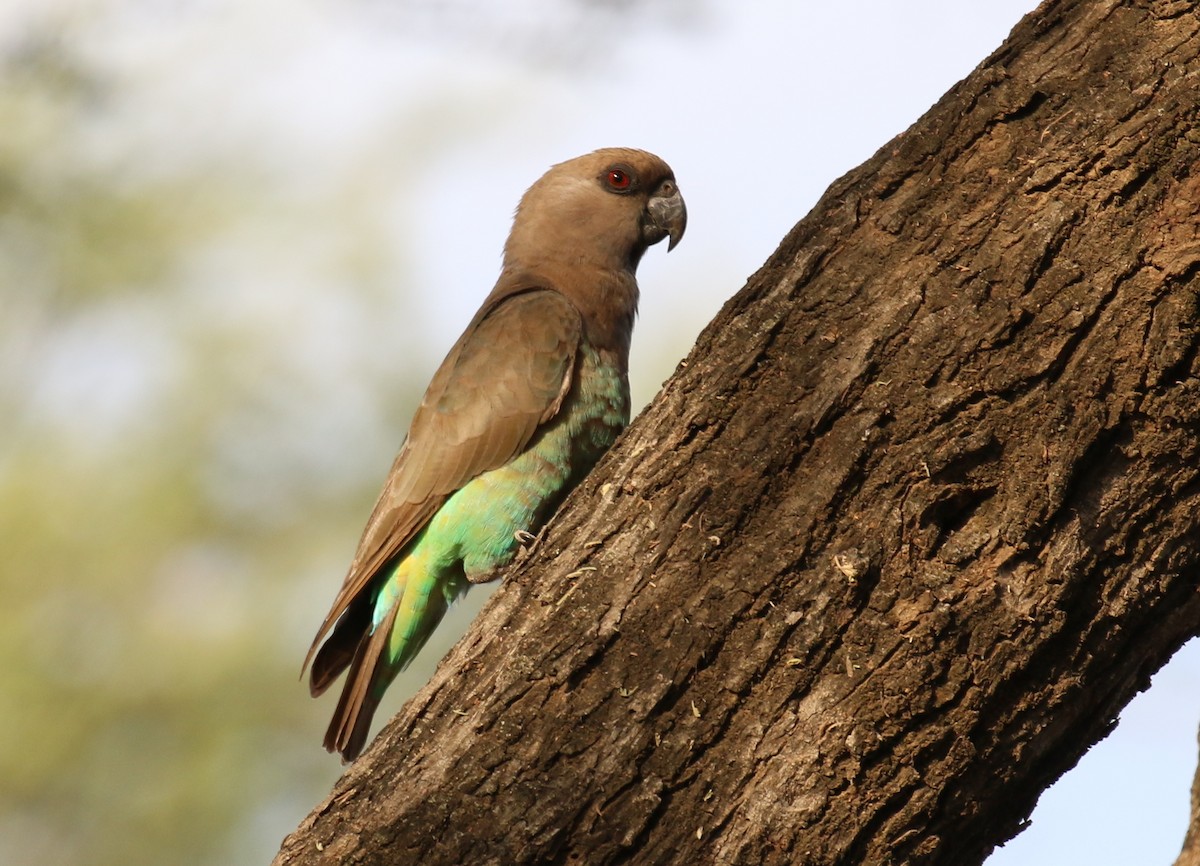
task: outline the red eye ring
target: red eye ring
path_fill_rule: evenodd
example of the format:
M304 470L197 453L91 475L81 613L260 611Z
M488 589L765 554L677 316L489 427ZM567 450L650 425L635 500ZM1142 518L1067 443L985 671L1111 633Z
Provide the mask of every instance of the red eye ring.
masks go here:
M610 188L619 191L624 191L630 188L632 180L628 172L621 169L615 168L609 170L606 175L606 180Z

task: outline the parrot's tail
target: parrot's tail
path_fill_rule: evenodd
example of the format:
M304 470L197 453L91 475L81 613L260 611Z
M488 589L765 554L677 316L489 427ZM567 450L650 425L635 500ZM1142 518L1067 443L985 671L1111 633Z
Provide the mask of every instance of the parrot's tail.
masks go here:
M384 611L382 618L373 625L365 622L353 654L331 652L328 666L322 664L323 646L313 665L314 684L320 673L322 687L343 668L348 666L348 675L324 741L326 750L340 752L345 762L353 761L362 750L367 738L374 713L384 693L399 672L404 670L418 654L444 616L450 603L470 586L465 579L457 575L444 575L441 580L410 579L414 562L409 559L401 561L392 578L383 585L375 601L375 611Z
M383 621L370 634L364 634L349 664L349 672L332 719L324 737L324 747L331 752L340 752L344 762L350 762L360 754L368 736L373 716L384 690L374 687L374 683L386 669L380 662L399 607L394 604ZM393 678L388 675L385 685Z

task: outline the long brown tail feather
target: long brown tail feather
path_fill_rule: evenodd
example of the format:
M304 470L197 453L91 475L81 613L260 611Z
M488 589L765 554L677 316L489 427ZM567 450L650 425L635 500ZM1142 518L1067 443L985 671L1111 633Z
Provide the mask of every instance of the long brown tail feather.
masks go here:
M380 661L393 627L399 606L396 603L368 637L361 640L349 665L349 672L338 703L324 739L324 747L331 752L340 752L345 762L353 761L360 753L368 735L373 715L380 699L375 693L374 684L381 670Z
M363 603L358 603L347 609L332 632L321 646L312 660L310 680L310 691L313 697L323 694L328 688L354 660L360 648L368 639L371 617L371 607L364 598Z

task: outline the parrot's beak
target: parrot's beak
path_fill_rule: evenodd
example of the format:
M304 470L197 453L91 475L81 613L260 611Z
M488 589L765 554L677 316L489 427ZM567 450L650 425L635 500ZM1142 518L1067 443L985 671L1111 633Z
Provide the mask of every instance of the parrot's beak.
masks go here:
M665 180L647 202L645 217L643 221L643 234L648 244L653 244L669 236L668 250L672 250L682 237L686 228L687 218L686 206L677 186L673 180Z

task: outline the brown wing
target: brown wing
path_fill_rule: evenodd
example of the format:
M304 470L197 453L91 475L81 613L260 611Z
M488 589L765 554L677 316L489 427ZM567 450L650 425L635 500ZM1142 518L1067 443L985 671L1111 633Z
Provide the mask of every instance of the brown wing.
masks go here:
M504 465L524 448L539 426L556 415L569 389L582 332L581 314L564 296L547 289L533 289L492 298L469 325L433 377L365 529L346 578L305 659L306 668L320 642L383 565L405 546L453 492L481 473Z

